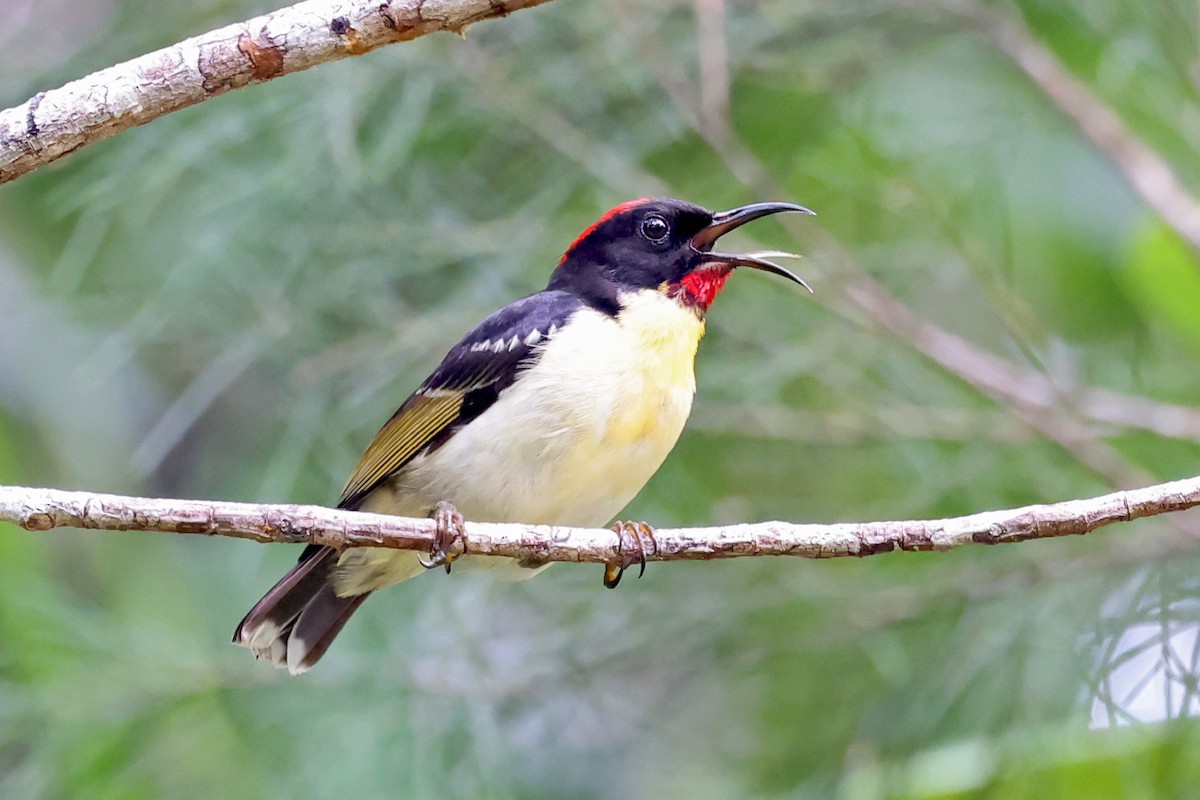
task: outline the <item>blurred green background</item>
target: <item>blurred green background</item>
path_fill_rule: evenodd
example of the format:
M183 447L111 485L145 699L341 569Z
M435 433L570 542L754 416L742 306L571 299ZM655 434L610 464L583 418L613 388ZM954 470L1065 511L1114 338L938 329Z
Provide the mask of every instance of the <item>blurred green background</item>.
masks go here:
M626 198L667 193L717 209L761 199L804 202L820 216L761 223L739 235L742 245L800 250L815 298L754 274L738 275L714 307L699 358L697 409L672 458L624 515L667 525L774 519L821 521L933 517L1078 497L1200 473L1200 256L1133 189L1134 182L1012 58L1044 51L1095 102L1086 113L1116 113L1190 191L1200 192L1200 12L1192 2L1020 0L1016 3L561 0L453 35L433 36L236 92L119 135L0 188L0 482L170 496L330 504L372 433L460 335L493 307L541 288L563 247L604 209ZM776 560L652 565L644 579L604 592L599 567L559 566L523 585L441 573L379 594L359 613L318 669L298 680L276 673L228 643L235 621L296 556L296 548L162 535L0 531L0 797L725 798L1195 797L1200 764L1199 515L1185 514L1112 528L1084 539L830 562ZM12 0L0 7L0 108L99 68L272 8L266 1Z

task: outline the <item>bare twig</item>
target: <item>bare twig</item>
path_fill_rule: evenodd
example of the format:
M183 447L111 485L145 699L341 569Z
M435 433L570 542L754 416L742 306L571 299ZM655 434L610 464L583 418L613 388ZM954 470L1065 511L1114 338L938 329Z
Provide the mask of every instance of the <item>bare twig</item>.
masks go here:
M40 92L19 106L0 111L0 183L9 181L93 142L234 89L262 82L347 56L358 55L390 43L412 39L437 31L463 32L472 23L543 3L549 0L311 0L209 32L97 72L53 90Z
M725 0L694 0L697 30L700 82L699 92L700 116L707 126L729 127L730 95L730 79L725 24Z
M986 36L1070 119L1104 156L1116 166L1143 200L1195 250L1200 253L1200 200L1188 191L1165 158L1129 129L1117 113L1099 98L1081 81L1074 77L1050 49L1036 38L1019 18L1000 13L974 0L940 0L939 5L949 11Z
M1188 479L1097 497L940 520L823 524L771 522L705 528L661 529L654 532L655 551L645 555L649 561L701 560L747 556L785 555L820 558L873 555L896 550L915 551L946 550L972 544L995 544L1085 534L1106 525L1200 506L1200 476ZM433 521L345 511L313 506L248 504L213 501L152 499L21 487L0 487L0 520L38 531L61 527L219 535L268 542L312 543L337 547L383 547L428 550L436 539ZM608 563L630 560L613 530L468 522L464 544L465 553L545 561Z
M1088 420L1121 428L1145 430L1169 438L1200 442L1200 408L1172 404L1092 386L1059 387L1051 378L995 355L952 333L922 319L861 270L854 269L841 288L846 298L869 318L933 361L995 399L1029 409L1069 410ZM842 252L849 265L849 256Z

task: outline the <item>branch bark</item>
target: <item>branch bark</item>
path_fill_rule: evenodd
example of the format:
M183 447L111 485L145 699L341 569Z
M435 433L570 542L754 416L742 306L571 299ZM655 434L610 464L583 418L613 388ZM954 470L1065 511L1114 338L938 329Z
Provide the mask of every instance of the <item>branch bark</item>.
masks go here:
M38 93L24 103L0 112L0 183L7 182L93 142L237 88L266 81L336 59L362 54L381 46L444 30L462 34L470 24L550 1L546 0L311 0L212 31L97 72L53 90Z
M650 561L697 560L750 556L787 555L811 558L860 557L895 551L943 551L974 544L996 544L1085 534L1109 524L1200 507L1200 476L1187 479L1091 498L936 520L822 524L771 522L685 529L659 529L654 532L655 551L645 555ZM26 487L0 487L0 519L34 532L66 527L121 531L131 530L228 536L262 542L309 543L339 547L384 547L428 551L435 539L433 521L295 505L263 505L214 501L154 499ZM630 541L607 529L467 522L464 553L546 561L608 563L630 561Z

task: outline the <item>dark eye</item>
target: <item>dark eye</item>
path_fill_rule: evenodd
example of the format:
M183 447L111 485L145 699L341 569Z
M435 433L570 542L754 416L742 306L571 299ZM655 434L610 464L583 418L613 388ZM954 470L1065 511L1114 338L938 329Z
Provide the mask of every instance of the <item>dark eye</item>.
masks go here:
M641 235L652 242L657 243L661 243L666 240L669 233L669 227L664 218L658 215L649 215L641 222Z

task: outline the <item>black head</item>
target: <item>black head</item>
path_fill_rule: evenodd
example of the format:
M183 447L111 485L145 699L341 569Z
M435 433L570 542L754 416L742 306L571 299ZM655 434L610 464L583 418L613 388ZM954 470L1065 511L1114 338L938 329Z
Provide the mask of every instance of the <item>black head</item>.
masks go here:
M614 207L580 235L563 256L547 288L570 291L601 310L615 315L620 309L620 292L653 288L703 312L737 265L773 272L807 287L803 280L782 267L751 255L735 255L712 252L713 245L721 235L753 219L783 211L812 212L800 206L784 203L759 203L717 213L684 201L668 198L642 198Z

